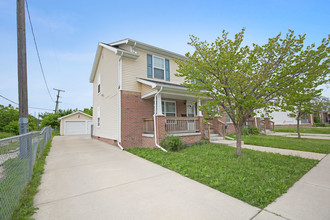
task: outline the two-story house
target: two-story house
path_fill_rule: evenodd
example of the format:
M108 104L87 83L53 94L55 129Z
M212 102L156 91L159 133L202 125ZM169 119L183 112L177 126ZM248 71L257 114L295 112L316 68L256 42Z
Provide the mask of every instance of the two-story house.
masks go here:
M154 147L159 145L161 140L168 134L180 136L185 143L192 143L200 140L204 135L204 127L202 123L202 113L197 109L201 102L197 98L188 92L186 88L180 85L183 81L183 78L175 76L177 65L173 59L179 59L183 60L187 58L179 54L130 39L127 39L108 44L99 42L89 82L93 83L93 128L93 133L94 137L125 148L138 147Z

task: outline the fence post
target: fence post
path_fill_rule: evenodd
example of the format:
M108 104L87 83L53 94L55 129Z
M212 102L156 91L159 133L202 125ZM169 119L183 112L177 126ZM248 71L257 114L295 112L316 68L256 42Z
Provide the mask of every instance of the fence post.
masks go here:
M29 178L31 178L33 170L33 156L32 141L32 134L29 134L27 137L27 151L29 155Z

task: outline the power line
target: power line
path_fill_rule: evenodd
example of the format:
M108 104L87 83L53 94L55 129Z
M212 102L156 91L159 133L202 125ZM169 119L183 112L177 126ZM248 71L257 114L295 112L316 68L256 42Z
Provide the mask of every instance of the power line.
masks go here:
M16 105L20 105L18 103L12 100L1 95L0 96L0 97ZM28 107L28 108L41 110L52 111L54 110L42 108L36 107Z
M41 61L40 55L39 53L37 44L35 36L33 27L31 19L27 0L26 1L26 7L28 15L30 25L32 34L33 36L35 46L39 62L40 66L44 81L45 84L49 95L53 103L54 102L55 102L52 96L51 95L47 82L45 76L43 68Z

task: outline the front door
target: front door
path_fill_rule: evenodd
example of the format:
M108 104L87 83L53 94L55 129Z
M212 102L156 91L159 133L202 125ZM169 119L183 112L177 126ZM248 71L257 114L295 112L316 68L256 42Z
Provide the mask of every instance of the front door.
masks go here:
M186 105L187 103L187 117L195 117L195 103L191 102L187 102ZM189 132L195 132L195 121L194 119L192 120L187 120L187 128Z

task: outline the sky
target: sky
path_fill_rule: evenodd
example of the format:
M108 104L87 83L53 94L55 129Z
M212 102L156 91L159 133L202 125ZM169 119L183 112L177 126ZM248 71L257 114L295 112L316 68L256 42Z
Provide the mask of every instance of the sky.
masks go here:
M92 106L92 85L89 80L98 42L109 43L123 39L130 38L168 50L181 54L194 51L187 43L191 34L211 42L221 35L222 30L228 31L231 37L245 26L246 30L244 44L249 45L253 43L260 44L266 43L268 38L276 36L280 32L284 34L290 29L294 30L296 34L306 34L306 45L314 43L318 44L330 34L330 1L293 1L287 0L237 1L192 1L169 0L165 1L125 1L97 0L93 1L63 0L28 0L30 14L46 79L52 98L48 93L41 72L28 18L26 12L26 28L28 91L29 106L51 110L55 109L56 92L53 88L65 90L61 95L59 108L63 109L88 108ZM18 103L17 58L16 7L16 1L0 0L0 95ZM28 113L35 115L46 110L41 110L30 108ZM324 87L323 96L330 97L330 88ZM7 105L11 103L0 97L0 105Z

